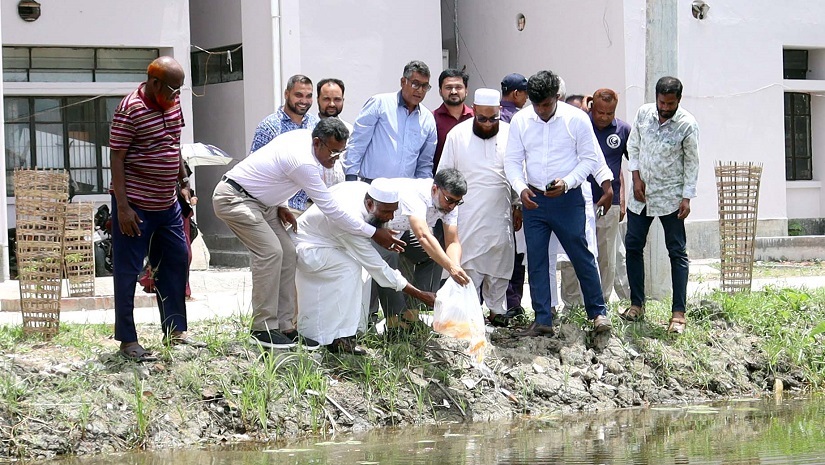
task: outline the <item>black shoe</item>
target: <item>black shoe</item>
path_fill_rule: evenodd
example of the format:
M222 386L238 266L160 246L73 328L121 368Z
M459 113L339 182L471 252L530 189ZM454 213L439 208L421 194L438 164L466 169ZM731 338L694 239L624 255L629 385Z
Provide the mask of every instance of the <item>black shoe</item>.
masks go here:
M519 306L515 306L507 310L507 312L503 315L509 319L510 319L518 317L523 316L525 312L523 307Z
M509 327L511 322L510 318L509 318L504 314L496 314L491 312L487 319L490 325L497 327Z
M291 339L291 341L297 345L300 344L305 349L309 351L313 351L318 349L322 346L318 342L314 340L301 335L300 335L296 329L283 333L287 338Z
M363 356L368 354L367 350L356 344L355 337L347 337L341 338L334 339L332 343L326 346L329 351L335 353L346 353L354 355Z
M539 324L534 321L529 327L517 334L520 336L526 337L551 336L554 334L554 330L552 326L548 325Z
M263 347L273 349L287 349L295 347L296 343L293 340L277 330L273 330L269 331L251 331L250 342L257 344Z

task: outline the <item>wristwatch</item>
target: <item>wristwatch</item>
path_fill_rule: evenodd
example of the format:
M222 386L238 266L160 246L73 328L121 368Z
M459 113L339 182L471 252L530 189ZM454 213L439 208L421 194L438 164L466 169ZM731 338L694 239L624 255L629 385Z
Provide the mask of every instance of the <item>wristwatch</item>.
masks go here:
M189 184L189 177L185 177L181 179L179 183L183 186L185 185L188 186Z

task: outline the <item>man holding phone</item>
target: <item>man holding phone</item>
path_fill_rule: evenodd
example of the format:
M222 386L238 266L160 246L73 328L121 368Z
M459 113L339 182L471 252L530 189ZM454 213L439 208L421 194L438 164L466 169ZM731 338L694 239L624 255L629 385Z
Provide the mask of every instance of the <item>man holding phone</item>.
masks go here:
M611 329L601 288L595 256L587 247L585 236L585 203L580 187L590 173L598 169L597 143L590 120L584 112L558 100L559 77L551 71L540 71L528 80L527 92L533 106L516 114L511 121L508 145L505 157L505 173L514 190L520 193L523 206L523 222L527 244L529 281L535 320L521 335L528 336L553 335L553 316L550 303L551 297L548 269L548 250L551 233L555 233L569 256L581 284L586 310L595 332L605 332Z

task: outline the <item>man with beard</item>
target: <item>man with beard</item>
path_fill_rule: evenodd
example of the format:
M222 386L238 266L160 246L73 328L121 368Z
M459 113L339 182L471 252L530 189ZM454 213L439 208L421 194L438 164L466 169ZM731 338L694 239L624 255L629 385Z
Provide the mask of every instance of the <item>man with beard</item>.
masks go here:
M355 343L355 335L367 307L364 292L368 298L370 288L362 277L362 266L380 286L400 291L429 305L434 305L435 293L421 291L409 283L398 270L393 270L382 258L366 237L354 235L336 225L316 205L299 218L297 231L291 234L297 250L296 282L298 303L300 310L297 324L299 333L316 340L330 351L363 355L367 352ZM330 194L339 204L342 210L362 218L369 224L380 227L392 219L398 206L398 194L395 184L386 179L376 179L371 185L361 182L342 183L330 189Z
M322 181L318 165L331 168L344 149L348 134L343 122L334 118L328 118L319 122L314 130L299 129L280 136L237 164L223 176L213 192L213 206L216 216L223 220L249 250L251 259L252 287L252 322L251 341L267 348L290 348L301 342L307 349L318 348L318 343L300 335L295 328L293 320L296 314L295 289L295 248L283 224L297 224L293 215L284 205L289 196L300 189L305 190L320 210L336 225L352 234L374 239L381 246L400 250L404 244L393 237L393 231L368 225L360 216L354 216L341 208Z
M260 122L256 129L250 150L251 154L283 133L297 129L313 129L319 120L317 116L307 113L312 105L313 89L311 80L306 76L298 74L289 78L284 95L284 104L273 113Z
M490 310L489 321L493 326L509 326L509 320L506 316L506 291L513 271L514 241L513 231L521 228L521 209L504 173L504 158L509 130L509 124L500 122L499 90L481 88L474 93L474 119L458 124L448 135L438 169L455 168L463 174L468 184L468 195L464 197L465 203L458 208L458 234L462 239L462 266L475 285L478 293Z
M180 151L180 138L183 121L179 97L184 80L184 69L172 57L164 56L153 61L148 67L146 81L121 101L114 113L110 134L111 160L112 230L115 300L115 339L120 341L120 355L135 361L151 361L157 359L139 344L134 321L134 297L138 275L143 268L143 261L147 254L162 257L162 263L157 264L156 289L165 343L204 346L186 337L187 324L185 290L188 271L188 251L176 189L180 188L181 194L187 202L192 195Z
M390 179L399 192L399 207L394 219L386 225L394 231L404 231L400 239L408 244L403 252L378 250L393 269L403 268L418 288L427 291L436 291L440 286L440 276L436 277L432 271L434 267L439 266L447 271L458 284L466 285L470 278L461 266L462 249L457 230L457 207L463 203L463 198L467 191L467 183L462 173L455 169L447 168L439 171L433 179L412 179L402 178ZM412 328L411 324L418 321L417 312L408 309L403 294L379 287L378 297L387 318L387 327L391 334L404 332ZM444 223L445 244L443 248L433 234L431 229L439 219Z
M355 122L353 132L348 144L344 170L347 180L353 181L359 179L369 182L377 177L426 179L432 176L433 160L437 139L435 122L432 113L421 103L430 89L430 71L427 65L420 61L411 61L404 68L400 91L375 95L366 102Z
M439 91L443 101L442 105L432 112L435 119L437 134L437 144L433 162L434 166L433 175L440 160L448 134L456 125L473 117L473 110L464 103L467 96L467 88L469 77L464 71L457 69L446 69L439 75Z
M339 115L343 110L344 96L344 91L345 87L343 81L333 78L327 78L318 82L317 87L317 100L319 111L318 115L319 119L323 119L331 117L336 118L340 120ZM321 174L326 186L330 187L336 184L344 181L344 177L342 159L338 158L333 167L329 169L321 167ZM288 202L289 206L298 216L310 207L312 203L307 194L302 190L294 195ZM347 128L351 135L353 126L345 121L341 120Z
M344 107L344 98L345 86L342 80L334 78L325 78L318 82L316 89L317 90L318 118L322 119L330 117L335 117L340 119L340 115ZM353 127L350 123L343 121L351 135Z
M690 212L690 199L695 197L699 166L698 147L698 124L693 116L679 106L683 88L678 78L666 76L658 80L655 89L657 103L645 104L638 110L628 141L629 167L632 173L633 194L630 199L627 210L628 221L626 238L627 270L631 296L631 306L619 316L630 321L637 321L644 316L645 287L644 250L649 229L654 217L658 217L662 225L671 265L673 295L671 316L668 332L680 334L685 330L686 298L689 268L686 246L685 220Z

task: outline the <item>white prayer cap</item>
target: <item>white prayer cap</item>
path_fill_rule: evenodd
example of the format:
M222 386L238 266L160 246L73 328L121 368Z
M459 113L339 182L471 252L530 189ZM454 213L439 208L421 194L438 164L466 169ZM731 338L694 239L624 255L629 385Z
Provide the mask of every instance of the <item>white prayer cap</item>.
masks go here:
M398 191L393 182L387 178L378 178L373 180L368 190L368 195L373 199L379 202L386 203L393 203L398 202Z
M498 90L486 88L480 88L475 91L474 98L474 105L485 106L493 106L497 107L500 106L500 93Z

